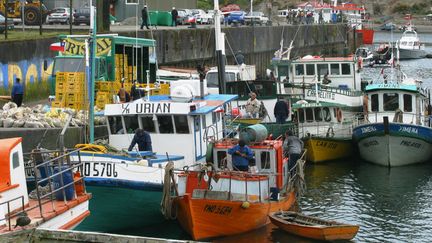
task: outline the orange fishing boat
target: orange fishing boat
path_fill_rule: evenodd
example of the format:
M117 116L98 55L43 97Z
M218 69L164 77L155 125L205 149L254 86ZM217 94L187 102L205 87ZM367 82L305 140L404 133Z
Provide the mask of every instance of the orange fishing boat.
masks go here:
M91 194L86 192L83 178L77 173L73 175L72 170L83 163L67 164L69 154L67 153L55 158L51 158L42 154L46 152L40 152L34 153L32 157L36 163L33 163L33 168L27 168L35 177L36 189L28 195L26 182L23 153L22 148L22 138L9 138L7 139L0 139L0 235L19 230L40 227L54 229L72 229L90 215L89 206L89 201L91 198ZM38 176L42 167L46 169L53 168L53 172L44 179Z
M227 150L235 144L235 140L227 139L214 143L212 156L215 164L211 167L203 166L198 170L191 171L185 170L176 174L178 179L176 190L172 205L166 205L162 208L177 209L176 213L168 211L164 213L167 218L175 214L181 226L191 235L194 240L200 240L243 233L252 230L262 227L270 222L268 213L290 209L296 201L296 193L294 188L296 175L290 176L288 169L288 161L282 158L282 140L269 140L248 145L255 152L256 172L243 172L230 170L232 162ZM304 162L299 160L296 170L302 170ZM166 190L163 195L169 195ZM175 178L171 172L171 179ZM165 174L169 176L170 172ZM169 184L166 188L170 188Z
M356 235L359 229L359 225L351 225L347 224L339 223L335 221L328 221L313 217L300 214L296 212L286 211L279 211L281 212L276 212L269 215L271 222L286 232L307 238L330 241L335 240L349 240L353 239Z

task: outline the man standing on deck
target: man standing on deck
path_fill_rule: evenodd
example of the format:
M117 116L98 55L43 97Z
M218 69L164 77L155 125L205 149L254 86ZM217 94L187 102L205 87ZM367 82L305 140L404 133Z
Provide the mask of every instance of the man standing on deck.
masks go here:
M147 5L144 5L144 6L141 13L142 13L142 23L140 29L143 29L144 24L148 30L149 29L148 22L148 14Z
M248 171L249 169L249 162L253 157L253 153L251 149L247 146L244 140L239 140L239 143L233 147L229 149L228 150L228 154L232 155L232 165L234 170L243 171Z
M252 118L258 118L258 116L260 108L260 102L255 98L257 97L256 93L252 92L251 91L250 97L247 102L245 106L247 115Z
M19 107L23 104L22 103L24 92L24 88L22 84L20 83L20 79L18 78L16 78L16 81L12 88L11 97L12 101L17 104L18 108Z
M175 8L176 7L173 7L171 12L172 20L172 26L176 27L177 26L177 22L178 12Z
M286 133L286 137L283 144L284 157L289 157L288 168L292 177L295 173L295 171L293 171L294 166L295 166L298 159L300 159L302 150L303 150L304 145L303 141L296 136L294 136L293 131L289 130Z
M132 141L128 149L128 151L132 151L132 150L137 143L139 151L152 151L152 143L151 139L150 134L142 129L138 128L136 131Z

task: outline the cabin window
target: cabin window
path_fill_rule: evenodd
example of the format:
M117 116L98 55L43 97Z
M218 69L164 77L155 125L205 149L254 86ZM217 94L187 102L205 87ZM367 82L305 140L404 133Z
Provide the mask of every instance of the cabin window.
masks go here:
M227 160L226 162L227 152L225 151L217 151L216 156L217 154L217 160L219 169L220 168L226 168L227 166L227 162L226 164Z
M306 75L312 76L310 75L315 75L315 64L306 64Z
M217 113L216 112L212 112L212 124L216 124L217 120Z
M319 121L318 122L323 120L322 117L321 109L317 107L318 108L314 108L315 121Z
M297 76L300 76L304 75L304 65L302 64L299 64L295 65L295 72Z
M156 130L155 125L153 120L153 116L145 116L141 117L142 128L146 131L152 133L156 133Z
M331 71L331 75L340 75L340 68L339 64L330 64Z
M177 115L179 116L174 116L175 127L176 129L176 133L184 134L188 134L189 132L188 120L186 115Z
M304 121L304 110L303 109L299 109L298 112L298 121L301 123L305 122Z
M164 115L166 116L157 116L158 123L159 127L159 133L167 134L172 133L174 133L173 122L172 117L170 116Z
M342 63L341 65L342 71L342 75L350 75L351 73L351 71L350 64L346 63Z
M404 94L403 96L404 108L404 112L411 112L413 111L412 104L412 96L408 94Z
M371 95L371 111L376 112L378 112L379 108L379 105L378 94L375 94Z
M221 119L221 115L222 117L221 113L222 114L221 112L217 112L217 121L219 122Z
M140 128L139 127L138 119L137 115L133 116L124 116L124 119L126 131L128 134L132 134L135 133L136 129Z
M328 107L324 107L322 110L322 114L323 114L324 121L329 122L331 121L331 116L330 109Z
M206 124L206 117L204 114L202 117L201 115L202 121L202 129L205 129L207 127Z
M289 72L288 70L289 70L288 66L279 66L278 69L278 76L280 77L284 76L287 77Z
M12 161L13 169L17 168L17 166L18 168L20 164L19 163L19 156L18 152L14 152L12 156Z
M122 123L121 118L120 116L108 116L109 130L110 128L110 134L124 134L124 131Z
M318 73L321 76L328 74L329 74L328 64L319 64L317 65Z
M399 98L397 93L386 93L383 95L383 99L384 111L394 111L399 108Z
M306 121L309 122L313 122L314 120L313 116L313 112L312 108L307 108L306 111Z
M261 169L270 169L271 167L271 165L270 152L266 151L264 151L260 153L261 167Z

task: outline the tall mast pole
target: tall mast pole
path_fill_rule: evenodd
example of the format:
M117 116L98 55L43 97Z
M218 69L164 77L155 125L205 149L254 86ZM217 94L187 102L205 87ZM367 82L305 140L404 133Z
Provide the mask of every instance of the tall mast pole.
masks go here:
M214 7L215 17L214 21L215 25L215 44L216 50L218 71L219 91L220 94L224 94L226 93L225 72L225 34L221 32L220 15L219 5L219 1L218 0L214 0Z
M94 103L95 81L95 71L96 43L96 34L97 30L96 19L96 10L94 6L93 5L92 0L90 0L91 16L91 20L93 23L91 24L90 33L91 31L90 56L91 69L90 74L90 83L89 87L90 87L89 113L89 117L90 123L89 121L90 133L90 143L94 143Z

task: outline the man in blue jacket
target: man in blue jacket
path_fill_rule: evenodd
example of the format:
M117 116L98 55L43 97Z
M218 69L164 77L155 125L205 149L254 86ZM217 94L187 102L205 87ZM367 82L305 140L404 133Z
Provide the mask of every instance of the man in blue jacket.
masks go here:
M11 97L12 101L17 104L18 108L19 107L23 104L22 103L24 92L24 88L22 84L20 83L20 79L18 78L16 78L16 81L12 88Z
M234 170L243 171L248 171L249 169L249 160L253 158L253 153L251 149L247 146L244 140L240 140L238 144L228 150L228 154L232 155L232 160L233 168Z
M150 134L142 129L137 129L134 136L132 141L128 149L128 151L132 151L133 148L137 143L139 151L152 151L152 144Z

